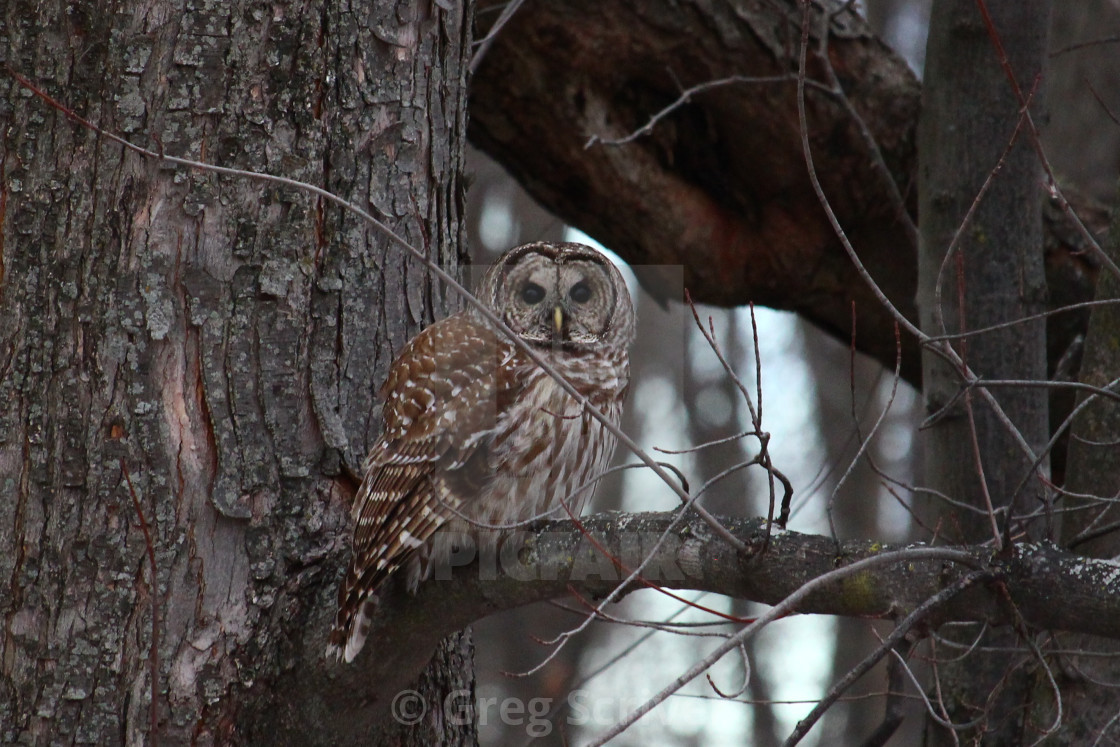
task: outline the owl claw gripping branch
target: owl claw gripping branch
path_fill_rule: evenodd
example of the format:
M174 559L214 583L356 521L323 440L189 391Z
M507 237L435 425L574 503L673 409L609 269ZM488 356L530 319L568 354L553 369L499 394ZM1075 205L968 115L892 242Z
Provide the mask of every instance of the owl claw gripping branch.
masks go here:
M354 527L351 563L339 593L339 608L326 654L352 661L365 643L380 586L402 567L411 592L440 563L448 563L455 536L483 527L505 527L546 513L563 503L577 515L594 490L594 479L607 468L616 439L553 379L472 308L426 327L404 347L382 386L384 431L365 461L363 481L352 508ZM635 316L628 290L618 270L602 253L581 244L540 242L511 249L484 275L477 294L482 303L553 366L596 408L617 425L629 382L628 350L635 333Z

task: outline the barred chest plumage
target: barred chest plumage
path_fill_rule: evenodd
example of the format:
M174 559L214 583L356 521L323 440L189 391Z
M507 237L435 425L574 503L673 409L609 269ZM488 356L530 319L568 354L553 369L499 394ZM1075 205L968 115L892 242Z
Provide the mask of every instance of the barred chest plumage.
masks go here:
M498 417L490 450L493 478L480 495L478 511L493 523L510 523L528 519L565 503L573 514L578 515L595 490L595 480L608 466L615 447L615 438L602 424L588 413L549 375L526 358L520 362L527 382L523 395ZM628 362L619 356L609 362L598 355L594 365L589 361L590 355L567 352L563 355L545 355L546 359L594 406L617 426L621 417L623 399L629 380ZM561 508L552 518L563 518L568 514Z
M498 407L486 452L486 478L472 495L464 495L462 483L445 485L446 494L456 494L463 501L457 513L435 536L430 556L416 572L420 578L428 574L429 564L444 563L465 532L484 544L496 541L498 529L507 529L537 518L561 519L579 515L596 490L598 479L608 467L617 443L614 435L565 391L556 380L512 346L502 352L501 365L523 383L516 398L505 407ZM573 351L557 354L547 350L541 353L587 400L617 426L620 422L624 400L629 383L629 364L625 354L606 357Z

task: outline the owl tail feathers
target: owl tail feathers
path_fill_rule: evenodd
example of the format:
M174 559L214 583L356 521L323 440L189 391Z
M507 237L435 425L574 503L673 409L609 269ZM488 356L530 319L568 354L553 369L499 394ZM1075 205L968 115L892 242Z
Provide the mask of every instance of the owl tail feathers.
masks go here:
M325 654L328 659L341 660L347 663L351 663L364 646L370 627L371 620L379 601L377 595L369 594L357 600L356 605L345 604L339 609L334 626L330 634Z

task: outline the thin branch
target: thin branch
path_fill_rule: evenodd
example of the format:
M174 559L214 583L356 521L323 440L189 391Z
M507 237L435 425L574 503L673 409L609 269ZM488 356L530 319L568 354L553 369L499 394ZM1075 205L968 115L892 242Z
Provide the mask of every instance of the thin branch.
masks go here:
M1016 326L1076 310L1119 304L1120 299L1106 299L1075 303L1035 314L1025 316L1006 322L966 331L941 335L931 335L922 341L923 345L968 338Z
M704 82L683 90L676 100L654 114L643 126L620 138L605 138L593 134L586 142L583 148L588 149L598 144L613 146L627 144L651 132L660 121L684 105L690 102L692 97L705 91L733 84L768 84L792 82L793 76L788 74L777 76L762 76L756 77L736 75ZM834 93L831 89L817 82L809 81L810 84L827 93Z
M747 405L754 431L750 434L759 440L760 452L754 461L767 471L769 487L768 521L773 523L776 498L774 479L779 480L783 484L784 492L778 522L779 527L785 528L788 522L793 491L791 482L773 465L768 449L770 434L762 429L762 379L757 326L752 303L751 307L752 330L754 342L756 375L757 398L758 402L756 406L747 388L728 361L716 339L713 320L709 316L709 325L706 329L686 288L685 300L702 335L722 366L726 374L740 392Z
M883 720L873 733L864 742L862 747L882 747L896 732L905 715L905 702L908 696L904 693L906 669L904 665L906 657L913 647L908 640L904 640L892 651L893 655L887 665L888 677L887 691L885 699L886 703Z
M798 724L783 744L789 747L798 744L801 740L824 714L846 690L900 644L912 628L927 617L932 610L954 597L977 582L994 577L990 572L978 571L967 575L959 579L953 584L928 599L902 620L880 645L832 686L826 694Z
M504 8L485 37L477 43L477 47L469 63L469 73L473 76L485 55L489 50L497 36L523 3L525 0L511 0Z
M650 565L671 534L685 519L691 508L714 531L722 533L729 531L720 522L705 511L701 513L696 510L696 496L690 496L683 506L673 514L673 521L661 532L657 541L641 561L622 582L616 584L595 608L595 612L601 611L608 604L618 600L628 592L627 587L637 581L652 587L652 582L642 575L644 570ZM564 631L545 643L554 646L553 650L535 666L521 674L528 677L539 671L559 654L569 640L585 630L596 617L592 613L574 628ZM591 538L583 522L569 512L569 516L586 538ZM608 557L614 557L603 549L601 544L596 543L596 548ZM747 548L745 543L735 538L735 543ZM737 554L743 553L737 549ZM680 601L686 601L675 596Z
M1097 46L1120 43L1120 35L1114 35L1098 39L1070 44L1060 49L1056 50L1049 55L1051 59L1064 55L1068 53L1090 47Z
M1025 114L1032 145L1048 178L1051 192L1058 201L1063 212L1086 241L1096 259L1116 277L1120 279L1120 268L1102 248L1092 234L1076 214L1061 190L1043 146L1041 137L1029 109L1030 102L1029 97L1025 97L1015 75L998 32L988 10L985 0L975 0L989 36L997 53L1001 67L1008 79L1022 110ZM1034 85L1037 87L1040 78L1036 78Z
M972 404L971 389L965 391L965 410L968 422L968 429L972 450L972 457L977 473L977 478L992 533L992 539L997 551L1003 548L1003 542L995 507L988 486L988 481L985 474L983 454L980 447L974 410ZM1004 510L1009 510L1009 506L1001 506Z
M897 652L893 651L891 653L899 665L903 667L908 677L915 686L926 707L927 714L932 720L948 730L955 744L959 746L959 738L956 733L979 725L985 717L984 715L970 722L962 724L956 724L951 721L945 705L939 677L935 673L934 680L937 698L937 703L940 713L936 709L925 693L925 687Z
M966 553L938 548L916 548L908 551L888 552L861 560L817 577L807 582L726 642L695 664L639 707L629 713L615 726L591 741L589 746L597 747L622 733L630 726L686 684L702 674L728 652L755 634L771 622L790 613L811 594L835 582L876 566L923 559L935 559L972 565L975 559Z
M1120 120L1103 99L1100 94L1087 78L1085 82L1095 99L1112 122L1120 126Z
M836 483L828 499L826 510L832 535L837 536L834 522L833 511L837 495L852 473L859 461L866 453L874 437L882 426L893 405L897 392L900 375L902 356L902 350L898 324L894 325L896 344L896 361L892 381L892 388L887 402L880 413L868 434L867 438L863 438L860 431L855 402L855 384L854 380L855 362L854 330L855 326L853 317L853 343L851 349L852 357L849 368L851 379L851 413L855 426L855 433L860 444L855 455L849 461L848 466Z
M963 261L959 251L965 231L971 224L974 216L1007 160L1029 115L1028 109L1024 105L1020 110L1015 126L995 164L987 173L985 179L956 228L943 257L934 284L934 299L932 309L935 323L943 338L949 333L944 318L942 297L943 283L950 261ZM958 280L958 294L963 297L964 290L962 281ZM959 323L963 326L966 318L963 309L959 314ZM1037 92L1032 89L1032 97Z

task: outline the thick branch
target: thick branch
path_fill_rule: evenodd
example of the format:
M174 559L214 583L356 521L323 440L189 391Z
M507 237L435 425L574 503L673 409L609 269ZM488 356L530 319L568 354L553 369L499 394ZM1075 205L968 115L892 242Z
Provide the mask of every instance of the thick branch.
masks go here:
M472 81L470 139L502 164L548 209L605 243L633 264L684 265L686 285L696 300L721 305L757 303L795 311L844 340L852 339L852 304L857 312L856 346L892 367L896 352L892 321L855 273L810 187L800 146L793 76L800 33L800 5L792 0L744 5L659 0L565 1L523 4L495 40ZM822 59L811 49L807 98L810 138L823 189L871 275L901 311L915 321L916 249L907 222L915 216L916 128L921 88L906 64L851 15L844 12L831 25L827 59L845 96L823 90L833 85ZM1059 209L1046 215L1048 280L1053 306L1091 299L1096 272ZM1051 370L1085 323L1084 313L1051 323ZM915 384L921 378L917 346L905 339L903 377ZM484 33L502 2L485 0L478 15ZM620 145L603 141L627 138L679 101L647 131ZM1085 209L1093 228L1103 226L1103 211ZM699 88L680 101L682 92L722 79L724 84Z
M454 568L422 585L416 598L399 589L387 590L364 652L350 668L322 661L310 675L317 678L333 708L380 714L423 667L442 637L490 614L534 602L576 595L583 600L606 597L625 575L595 547L598 542L629 567L635 567L674 521L672 513L629 514L605 513L588 518L584 523L594 543L567 521L550 522L510 536L499 551ZM861 571L831 588L809 595L799 612L899 619L974 569L992 571L994 583L974 587L941 606L927 624L931 628L948 621L984 621L998 626L1012 619L1006 600L1013 600L1024 620L1038 627L1120 638L1120 568L1116 564L1073 556L1050 544L1016 545L1006 557L995 558L985 547L944 548L944 559L920 559ZM775 532L765 553L760 552L765 538L761 519L725 519L723 523L753 551L742 556L716 537L705 522L697 519L682 522L653 556L644 577L666 588L704 590L774 605L812 579L861 559L890 551L928 549L928 545L888 546L868 541L835 542L828 537L786 532ZM379 683L376 704L356 703L346 682L355 675Z

